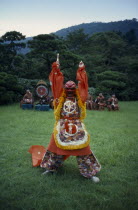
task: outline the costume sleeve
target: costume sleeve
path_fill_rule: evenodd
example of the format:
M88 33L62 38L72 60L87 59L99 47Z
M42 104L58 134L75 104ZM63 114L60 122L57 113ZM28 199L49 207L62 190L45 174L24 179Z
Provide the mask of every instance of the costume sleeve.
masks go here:
M59 66L55 61L52 65L52 70L49 76L50 83L54 99L58 99L60 96L63 90L63 84L64 78L62 73L59 68Z
M77 78L76 78L78 81L78 89L81 99L83 103L87 100L88 94L88 79L87 74L85 70L85 66L81 66L83 67L79 67L77 71Z

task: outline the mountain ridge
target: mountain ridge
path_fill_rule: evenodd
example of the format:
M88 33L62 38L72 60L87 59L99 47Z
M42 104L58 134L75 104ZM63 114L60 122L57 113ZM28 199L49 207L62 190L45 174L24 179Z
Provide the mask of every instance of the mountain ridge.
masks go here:
M66 36L70 33L75 31L76 30L83 29L85 34L91 35L95 33L101 32L114 31L119 31L123 33L124 34L133 29L135 30L136 36L138 39L138 22L136 18L132 18L134 19L128 20L129 19L117 21L104 23L105 22L98 22L84 23L68 27L69 28L64 28L59 30L53 33L61 37L66 38Z

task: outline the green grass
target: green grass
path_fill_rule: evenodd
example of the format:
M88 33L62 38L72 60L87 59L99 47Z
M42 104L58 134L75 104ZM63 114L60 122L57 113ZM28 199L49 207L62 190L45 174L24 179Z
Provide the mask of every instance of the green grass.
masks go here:
M87 111L87 117L85 120L85 125L91 136L91 148L98 159L102 166L102 170L99 174L100 182L96 184L80 175L79 172L75 157L71 157L65 161L64 166L59 170L57 174L46 176L41 176L42 169L38 167L33 168L31 164L31 156L28 150L31 145L40 145L47 146L49 142L53 128L54 122L54 118L53 111L46 112L42 112L31 110L24 110L20 109L18 104L0 107L0 120L1 160L1 208L6 210L10 209L33 210L95 210L99 209L120 210L130 210L137 209L137 162L137 140L138 136L137 132L138 124L138 117L137 113L138 109L138 102L120 102L120 106L121 108L119 112L97 111Z

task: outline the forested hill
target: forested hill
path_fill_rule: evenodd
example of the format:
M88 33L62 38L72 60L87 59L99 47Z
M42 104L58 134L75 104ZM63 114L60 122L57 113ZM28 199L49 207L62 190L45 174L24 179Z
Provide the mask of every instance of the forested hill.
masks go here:
M77 25L66 28L59 30L56 32L54 33L57 35L65 38L67 35L69 33L79 29L83 29L84 31L84 33L91 35L98 32L116 31L119 31L123 33L124 34L133 29L135 30L135 33L138 40L138 22L136 18L131 19L133 20L127 20L112 22L105 23L101 22L99 22L84 23Z
M32 92L35 91L36 85L39 80L44 80L49 86L49 75L51 71L51 65L56 59L58 52L60 55L60 69L64 76L65 82L71 80L76 82L76 72L79 62L82 60L85 64L88 76L89 87L89 91L95 99L97 95L102 92L106 98L110 97L114 93L119 100L138 100L138 39L136 39L136 31L133 26L128 32L124 33L117 31L100 32L89 35L84 33L84 29L79 29L69 33L66 39L60 37L54 34L40 34L32 38L25 44L25 35L19 32L15 31L6 32L0 39L0 105L13 103L22 99L26 89L30 89ZM26 45L29 52L25 53L21 52L21 49L25 49ZM133 25L137 24L137 22L133 20L134 24Z

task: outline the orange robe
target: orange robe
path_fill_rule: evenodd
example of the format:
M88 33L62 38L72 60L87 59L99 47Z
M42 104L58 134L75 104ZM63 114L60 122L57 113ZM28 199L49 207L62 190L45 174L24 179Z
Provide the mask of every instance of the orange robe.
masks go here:
M62 73L58 67L57 66L56 62L55 61L52 65L52 70L49 76L49 78L50 82L53 95L54 99L58 99L60 96L63 90L63 84L64 78Z
M39 166L41 162L43 157L46 150L50 151L59 155L64 155L64 160L68 158L70 156L77 156L88 155L92 153L90 146L84 147L86 148L71 150L65 150L58 148L55 142L53 133L49 144L47 148L44 147L39 145L35 145L30 148L29 151L32 155L32 165L35 166ZM51 82L51 87L54 99L58 99L60 97L63 90L63 84L64 78L62 73L58 67L56 62L55 61L52 65L52 70L49 76L50 84ZM81 98L82 102L85 102L87 98L88 92L88 82L87 75L85 69L85 67L80 67L82 68L78 68L77 73L77 80L79 81L78 86L79 93Z
M81 99L83 103L86 102L88 95L88 78L85 70L85 66L81 67L79 67L77 71L77 78L76 78L78 81L78 88Z
M63 75L60 71L60 69L57 69L56 65L58 64L54 63L53 63L52 67L52 71L49 76L50 82L52 82L51 86L54 98L59 98L62 92L63 88L63 82L64 80ZM69 156L71 155L76 156L87 155L92 153L90 149L90 146L88 146L82 149L69 150L65 150L58 148L55 142L53 134L50 141L50 142L47 148L47 150L48 150L54 153L61 155L65 155ZM77 71L77 80L79 81L78 86L79 93L81 98L82 102L85 102L87 98L88 94L88 80L87 75L85 69L85 67L79 67Z
M58 148L55 142L53 134L52 135L52 136L49 144L47 148L47 150L57 154L59 155L63 155L70 156L70 155L75 156L79 156L91 154L92 152L90 148L90 146L88 146L82 149L69 150L65 150Z

